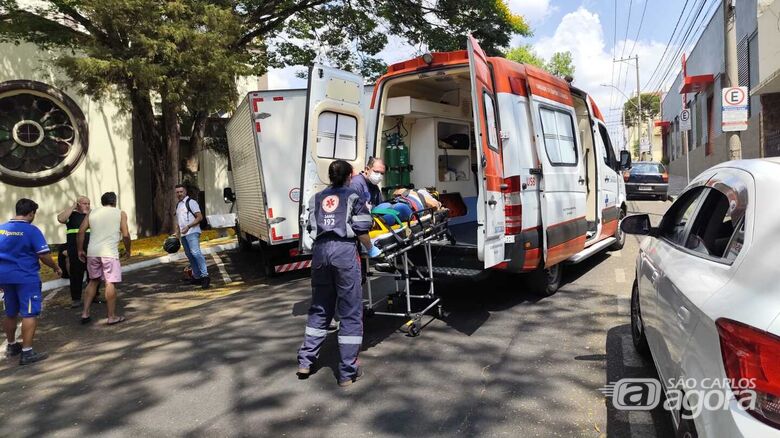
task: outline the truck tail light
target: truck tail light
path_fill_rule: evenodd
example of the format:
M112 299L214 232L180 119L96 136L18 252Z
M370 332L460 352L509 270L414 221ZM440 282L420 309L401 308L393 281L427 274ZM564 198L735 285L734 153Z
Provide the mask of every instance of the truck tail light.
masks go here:
M746 411L761 421L774 427L780 429L780 359L780 337L756 328L725 318L719 318L716 323L720 338L721 350L725 371L732 384L732 388L738 400L747 396L741 390L746 388L755 391L756 397L755 408ZM744 385L745 382L754 382L754 387Z
M520 234L522 230L522 208L521 183L520 176L514 176L504 179L504 185L502 189L504 196L505 219L506 223L505 232L506 235L513 235Z
M668 183L669 179L669 174L666 172L665 171L662 175L662 180L664 183Z

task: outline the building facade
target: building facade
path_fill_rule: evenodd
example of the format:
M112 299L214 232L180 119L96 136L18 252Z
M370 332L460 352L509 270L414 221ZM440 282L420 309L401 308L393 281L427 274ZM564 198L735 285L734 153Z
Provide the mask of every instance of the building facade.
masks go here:
M67 84L63 75L48 62L54 55L33 45L34 44L0 44L0 222L13 217L15 201L23 197L35 200L40 206L36 221L50 243L62 243L66 240L64 227L56 221L56 214L73 204L77 196L86 195L91 199L93 207L98 205L102 193L112 191L118 195L118 207L127 212L132 238L153 233L152 223L153 211L150 167L145 145L133 141L133 124L130 115L116 103L117 96L110 96L100 101L83 96ZM199 154L197 180L206 214L229 214L231 206L223 201L222 189L230 184L227 158L207 149ZM240 96L257 89L267 82L252 78L242 78L238 83Z
M729 85L726 76L724 20L722 4L711 18L691 52L687 54L684 71L682 66L669 90L662 100L661 109L664 128L663 144L664 156L669 162L670 174L684 177L689 173L691 178L712 166L730 159L727 135L721 130L721 90ZM734 3L734 24L736 35L739 85L751 90L759 83L759 66L765 61L758 44L760 36L757 19L757 0L741 0ZM748 130L740 132L742 148L742 157L746 159L764 156L762 125L763 104L760 97L754 95L749 98ZM684 106L691 111L691 130L686 133L680 129L680 114Z

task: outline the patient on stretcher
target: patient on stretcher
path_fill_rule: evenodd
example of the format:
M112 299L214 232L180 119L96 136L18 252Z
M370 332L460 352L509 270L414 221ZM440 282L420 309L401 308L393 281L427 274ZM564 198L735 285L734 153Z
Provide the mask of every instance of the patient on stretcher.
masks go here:
M448 210L443 207L431 190L420 189L416 190L408 189L398 189L393 194L392 200L383 203L375 207L371 212L374 217L374 226L370 232L371 239L375 242L380 241L395 234L405 239L417 236L424 236L427 229L435 222L440 222L446 219ZM433 221L435 215L439 220Z

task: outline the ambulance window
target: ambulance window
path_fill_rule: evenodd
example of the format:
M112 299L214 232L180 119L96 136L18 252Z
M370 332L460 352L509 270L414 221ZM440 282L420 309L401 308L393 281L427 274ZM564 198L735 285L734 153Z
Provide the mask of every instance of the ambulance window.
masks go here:
M546 151L551 164L556 165L572 166L577 164L577 158L576 145L573 130L573 120L571 114L558 110L542 107L540 110L545 146Z
M350 160L355 160L357 157L357 119L353 116L327 111L320 113L318 120L317 139L317 156L323 158Z
M485 91L484 95L485 115L487 122L488 145L492 149L498 153L498 148L497 131L495 113L492 96Z
M610 139L609 134L605 126L599 123L598 125L599 129L605 148L605 153L604 158L605 164L609 167L614 169L616 167L617 159L614 152L613 146Z

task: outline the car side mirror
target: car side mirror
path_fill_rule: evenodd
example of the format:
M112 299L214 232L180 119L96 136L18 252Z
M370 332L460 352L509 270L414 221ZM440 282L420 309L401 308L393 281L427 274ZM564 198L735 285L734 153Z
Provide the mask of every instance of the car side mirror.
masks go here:
M225 203L232 203L236 201L236 198L235 194L230 187L227 187L223 189L223 196Z
M651 224L650 219L648 214L638 214L625 217L621 222L620 227L623 232L627 234L642 235L650 235L654 234L654 230Z
M620 150L620 170L626 170L631 168L632 166L632 161L630 152L626 150L622 150L621 152Z

